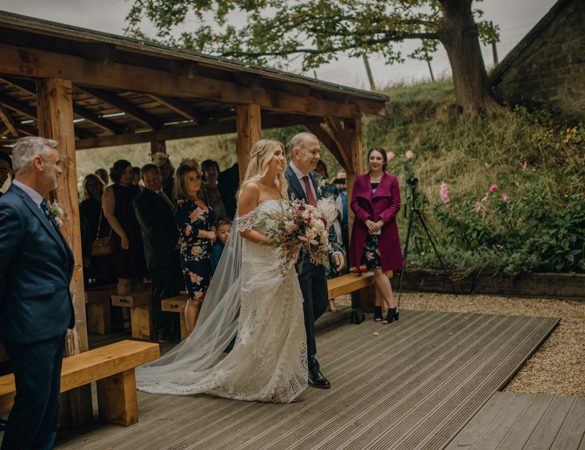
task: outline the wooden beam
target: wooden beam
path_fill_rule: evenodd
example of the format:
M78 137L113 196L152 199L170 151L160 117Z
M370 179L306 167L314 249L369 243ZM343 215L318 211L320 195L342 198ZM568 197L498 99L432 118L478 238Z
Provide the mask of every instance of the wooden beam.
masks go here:
M88 88L86 87L82 89L76 86L80 90L124 112L129 116L150 127L156 130L162 128L164 124L162 121L137 107L128 103L119 97L97 89Z
M115 134L119 134L125 132L127 128L124 126L119 125L113 122L103 118L101 118L96 114L84 108L74 105L73 106L73 113L83 118L87 121L107 131L111 132Z
M142 92L159 96L197 98L203 98L223 103L234 104L256 104L263 109L299 113L316 116L333 116L345 118L355 118L360 114L354 104L342 104L312 97L304 98L291 95L281 91L264 89L256 90L239 86L234 83L201 77L193 79L173 75L165 71L116 64L109 66L89 62L79 57L8 45L0 43L0 73L37 78L48 77L64 77L71 80L76 86Z
M357 119L353 120L344 120L346 137L349 145L349 155L351 159L351 171L346 169L347 175L346 181L347 185L347 198L351 201L352 192L356 177L364 172L363 155L362 130L362 124L361 119ZM351 231L352 228L355 215L350 207L348 210L348 226Z
M176 99L168 97L150 95L154 100L164 105L188 119L192 120L196 123L202 123L203 119L201 115L195 112L192 108L180 101Z
M237 152L240 175L240 180L244 180L250 157L250 150L255 143L261 139L261 109L259 105L251 104L247 105L236 105L236 112L237 134Z
M36 128L18 123L16 126L17 129L20 133L25 134L29 136L38 136L40 131Z
M99 136L78 140L76 143L77 150L147 143L155 141L164 141L236 133L237 129L235 119L231 119L219 122L211 122L203 125L168 127L156 131L137 133L126 133L121 135L103 136ZM313 121L313 123L320 123L323 119L319 117L310 117L293 114L286 114L282 115L271 115L263 116L261 120L263 129L287 127L305 124Z
M77 45L82 45L83 53L85 59L92 62L106 65L111 66L114 64L116 47L115 44L103 43L86 43L82 44L80 43Z
M4 105L0 104L0 119L5 125L8 129L10 133L13 137L18 137L19 135L16 125L12 117Z
M52 200L58 202L64 213L62 231L73 251L75 262L72 279L69 287L75 312L75 327L77 334L73 332L70 338L79 340L72 347L77 347L82 352L88 350L88 340L86 323L85 300L82 259L79 202L77 187L77 173L73 116L72 86L70 80L56 79L41 79L37 84L37 112L39 128L39 135L59 142L59 151L67 160L69 164L63 164L63 174L58 180L57 189L51 193ZM91 397L91 388L89 384L80 388L70 391L62 397L62 403L73 423L80 425L93 419ZM67 345L66 357L77 352Z
M59 142L59 152L69 160L69 164L63 166L63 175L59 177L57 189L52 192L53 200L57 201L64 212L62 232L73 250L75 258L75 266L70 287L76 318L76 326L80 340L80 349L85 352L88 348L88 344L85 314L85 300L81 246L80 218L77 185L77 174L73 117L73 105L71 81L59 79L43 79L38 82L37 107L38 111L39 135Z
M37 118L36 116L37 112L35 108L32 108L9 97L3 96L0 99L0 104L1 104L32 119L36 120Z
M334 139L327 132L320 124L312 123L307 123L303 125L318 138L332 154L337 160L341 165L342 167L346 168L349 164L344 158L345 154L340 151L338 146Z
M348 173L353 170L352 165L352 161L350 153L350 144L345 131L339 119L340 118L329 116L324 117L325 122L330 130L335 141L338 147L342 157L345 163L343 165Z

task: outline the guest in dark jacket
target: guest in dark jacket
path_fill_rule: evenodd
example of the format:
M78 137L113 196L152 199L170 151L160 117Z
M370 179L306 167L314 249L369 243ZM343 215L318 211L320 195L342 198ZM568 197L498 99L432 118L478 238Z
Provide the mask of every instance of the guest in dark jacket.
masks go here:
M145 188L132 202L140 225L144 244L145 256L152 284L153 321L157 331L159 342L171 342L174 333L180 333L180 325L178 321L178 314L161 311L161 301L178 295L185 286L181 270L179 249L180 237L176 222L173 213L171 200L166 196L162 187L162 179L159 168L153 164L147 164L140 169Z
M9 155L5 153L0 151L0 189L2 188L12 172L12 161ZM0 197L2 196L2 192L0 192Z
M161 152L156 152L153 157L153 164L157 165L160 171L162 179L163 189L166 195L170 200L174 199L174 181L175 169L170 160L169 156L165 153Z
M396 312L391 286L386 271L403 269L402 255L396 219L401 204L399 186L396 177L386 173L387 155L385 150L375 146L368 152L368 162L370 170L367 174L357 176L354 184L351 201L351 207L355 214L353 226L349 260L352 266L358 267L362 264L366 264L367 269L374 272L376 289L375 310L375 321L382 321L381 307L383 298L388 306L388 314L383 323L390 323L394 320Z
M237 206L236 194L239 187L240 180L239 167L238 163L235 163L232 167L220 173L218 177L218 188L220 192L225 211L226 216L233 220L234 218Z
M75 321L71 296L69 288L75 264L73 253L42 197L57 188L57 179L62 173L56 141L35 137L26 137L18 140L13 151L15 179L5 195L0 200L0 337L11 360L16 386L16 394L2 441L2 449L53 449L55 439L60 398L61 370L67 328L73 328Z

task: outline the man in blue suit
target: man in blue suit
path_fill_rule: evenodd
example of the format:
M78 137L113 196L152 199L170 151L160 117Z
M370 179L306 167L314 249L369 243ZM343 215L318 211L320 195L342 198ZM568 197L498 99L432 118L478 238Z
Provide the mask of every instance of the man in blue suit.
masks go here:
M0 198L0 298L0 336L11 359L17 391L13 407L9 416L2 444L2 450L23 449L52 449L55 440L60 391L60 376L67 329L74 327L74 314L69 288L74 266L74 256L42 196L57 188L57 179L62 172L56 141L35 137L26 137L18 140L12 154L15 178L7 193Z
M307 341L308 363L308 384L314 388L327 389L331 387L330 382L322 375L316 356L315 321L327 310L328 300L328 291L325 267L311 263L309 254L305 252L297 264L298 277L304 301L303 306ZM308 204L315 206L317 201L321 199L321 191L318 186L321 176L314 171L320 158L320 145L316 136L310 133L305 132L294 135L289 144L289 149L291 156L291 161L285 173L285 178L288 183L288 198L303 200ZM337 244L337 236L332 225L329 230L329 242L334 248L333 256L336 264L337 272L344 266L344 257Z

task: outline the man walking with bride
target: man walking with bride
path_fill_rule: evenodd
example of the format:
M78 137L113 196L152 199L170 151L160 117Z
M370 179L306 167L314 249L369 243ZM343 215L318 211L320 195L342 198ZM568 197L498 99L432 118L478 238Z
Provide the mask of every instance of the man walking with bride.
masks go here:
M325 270L310 263L304 266L300 281L295 269L282 272L282 261L267 237L266 218L289 207L288 194L304 199L308 205L316 202L320 195L315 174L310 174L319 158L318 139L306 132L292 138L290 146L295 169L311 179L302 180L307 190L303 191L297 176L292 174L290 189L284 175L286 164L283 144L273 140L260 140L251 149L248 171L238 194L237 232L231 233L200 312L196 327L189 337L157 361L140 367L136 371L138 389L148 392L181 395L201 393L242 400L287 403L293 402L308 384L326 389L331 385L320 372L315 356L314 320L325 311L327 303L327 288ZM233 350L220 361L223 351L238 332ZM343 256L338 252L336 259L339 266L343 265Z

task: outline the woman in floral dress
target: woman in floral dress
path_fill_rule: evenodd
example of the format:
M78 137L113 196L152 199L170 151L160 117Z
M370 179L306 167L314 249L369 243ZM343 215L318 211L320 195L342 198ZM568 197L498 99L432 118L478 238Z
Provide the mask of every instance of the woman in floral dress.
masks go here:
M185 310L185 320L189 333L194 329L204 297L211 280L211 248L216 238L215 230L212 225L216 219L213 211L200 196L201 180L198 163L194 160L187 160L182 162L177 171L175 178L175 188L176 202L174 208L175 217L181 238L181 262L188 298Z

